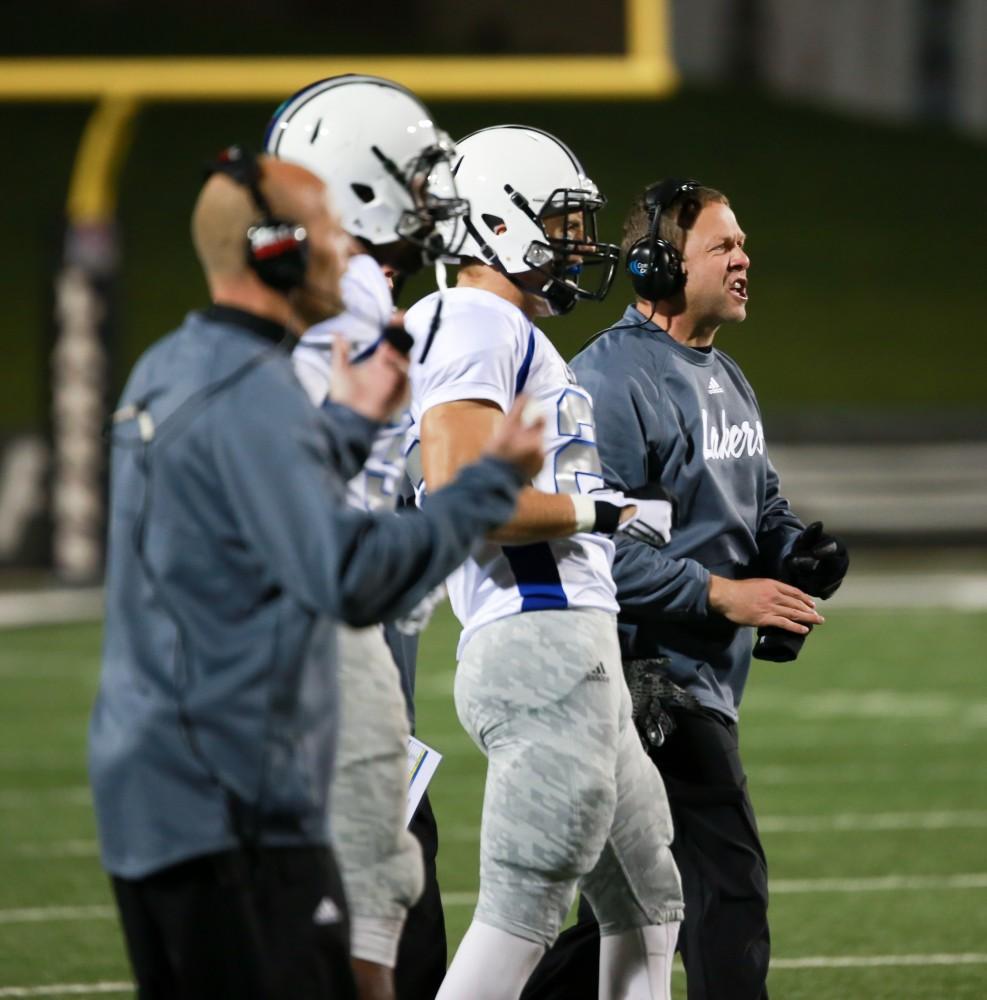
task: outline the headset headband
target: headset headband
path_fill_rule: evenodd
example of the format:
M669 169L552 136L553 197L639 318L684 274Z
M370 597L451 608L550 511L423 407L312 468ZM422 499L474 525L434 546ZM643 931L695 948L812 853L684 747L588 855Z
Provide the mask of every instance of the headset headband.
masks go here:
M260 187L263 174L262 164L254 154L239 146L231 146L222 152L205 170L204 182L215 173L222 173L247 190L257 211L261 216L261 222L250 225L245 234L245 252L247 264L265 284L284 294L305 284L309 252L307 234L304 227L288 220L275 217Z
M268 219L272 216L269 204L259 187L263 174L260 162L252 152L238 145L233 145L223 150L214 162L208 165L204 173L204 182L215 173L223 173L248 190L256 208Z
M625 267L634 290L640 298L653 302L670 297L680 291L685 283L681 252L676 246L660 237L660 225L663 212L678 199L697 190L701 185L695 179L669 178L651 185L643 194L643 205L648 214L647 233L632 244L626 254Z
M679 178L668 178L653 185L646 191L644 199L645 205L650 217L648 244L652 247L657 237L662 213L673 203L684 194L691 193L701 186L697 180Z

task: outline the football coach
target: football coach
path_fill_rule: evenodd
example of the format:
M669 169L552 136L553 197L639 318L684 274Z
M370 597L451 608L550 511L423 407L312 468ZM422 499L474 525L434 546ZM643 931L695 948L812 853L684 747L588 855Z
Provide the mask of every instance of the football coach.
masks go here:
M670 179L646 188L626 219L622 251L636 298L619 321L592 341L570 362L579 381L593 396L597 439L606 485L632 496L670 495L678 506L671 543L659 552L630 541L617 541L614 570L618 593L621 648L640 733L665 783L675 828L672 851L681 873L686 907L678 944L685 965L689 1000L765 1000L769 953L767 869L739 751L737 716L753 656L774 660L793 660L811 627L824 622L812 598L832 595L849 567L845 547L816 524L805 528L779 491L779 481L767 455L761 414L753 391L736 362L713 346L720 325L742 323L748 310L750 261L743 232L725 195L694 181ZM583 984L595 981L599 934L584 902L578 924L559 939L530 980L523 1000L593 996Z
M518 489L541 465L541 424L525 425L517 408L480 459L417 514L372 516L344 506L344 484L362 465L379 424L406 395L407 360L386 341L359 367L340 359L347 397L322 411L312 406L291 370L290 349L305 328L339 311L342 235L322 181L297 166L232 150L216 164L195 205L191 229L213 303L150 348L134 367L113 420L105 631L100 686L90 726L89 761L103 863L110 875L141 1000L164 998L348 998L354 995L348 951L346 907L328 840L329 791L335 730L334 620L360 627L407 612L465 558L473 542L511 518Z

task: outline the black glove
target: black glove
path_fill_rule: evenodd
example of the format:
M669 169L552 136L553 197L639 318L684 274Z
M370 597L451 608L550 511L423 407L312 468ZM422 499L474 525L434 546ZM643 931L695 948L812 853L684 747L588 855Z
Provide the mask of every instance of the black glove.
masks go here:
M624 662L624 670L632 702L632 717L644 749L649 752L662 746L667 738L676 729L673 710L699 711L701 707L697 699L663 675L662 670L668 661L663 659L639 659Z
M822 521L812 523L797 536L790 552L783 560L782 580L814 596L826 599L836 592L845 577L849 564L847 549L837 538L824 532ZM753 654L755 658L776 662L790 662L796 658L808 634L800 634L772 626L758 628Z
M401 322L392 322L384 327L382 334L382 339L392 345L398 352L404 356L408 356L414 344L414 339L407 331Z
M762 626L758 628L753 653L754 658L775 662L789 662L796 659L806 638L809 633L796 633L774 626ZM810 632L813 626L808 626Z
M835 537L824 532L822 522L818 521L812 523L797 536L789 553L783 560L782 580L814 596L827 599L838 589L848 571L849 559L845 545Z

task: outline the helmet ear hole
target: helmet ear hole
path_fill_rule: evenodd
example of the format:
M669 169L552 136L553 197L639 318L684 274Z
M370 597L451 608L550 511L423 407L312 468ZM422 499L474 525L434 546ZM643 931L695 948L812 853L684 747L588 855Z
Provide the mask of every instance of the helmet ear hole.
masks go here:
M492 214L482 213L481 217L486 226L497 236L506 231L507 227L503 218Z
M373 201L375 197L374 189L368 185L360 183L351 183L351 189L360 200L365 203L369 203Z

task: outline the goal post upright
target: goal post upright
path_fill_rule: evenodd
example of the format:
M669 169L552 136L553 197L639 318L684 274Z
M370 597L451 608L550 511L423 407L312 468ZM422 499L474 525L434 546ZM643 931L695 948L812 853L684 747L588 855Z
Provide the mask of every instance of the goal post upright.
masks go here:
M132 97L107 96L98 102L86 122L73 167L66 206L63 247L54 281L55 332L50 355L50 463L51 559L57 575L66 582L84 584L97 580L102 572L105 525L105 454L103 432L112 389L110 344L119 250L116 220L117 178L127 151L140 102Z

